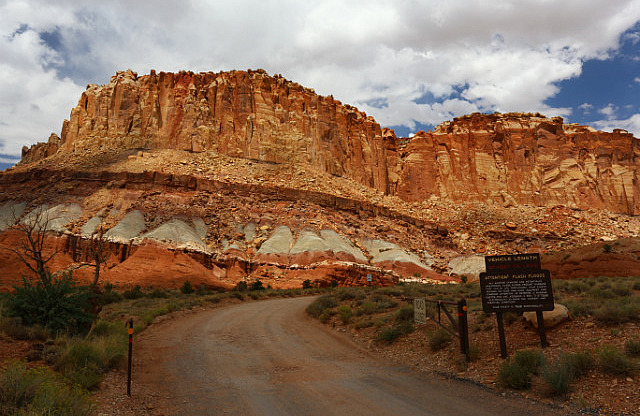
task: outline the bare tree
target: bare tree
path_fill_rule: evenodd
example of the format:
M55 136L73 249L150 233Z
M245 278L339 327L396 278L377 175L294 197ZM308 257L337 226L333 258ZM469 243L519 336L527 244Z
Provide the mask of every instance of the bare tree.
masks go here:
M21 222L14 216L15 224L13 228L21 232L25 235L25 239L15 248L8 248L8 250L14 253L36 276L41 278L46 277L48 273L47 264L61 251L57 249L48 255L44 254L46 235L49 225L50 219L47 213L42 206L29 213Z
M108 241L104 237L105 231L103 227L100 227L97 231L92 234L88 248L88 253L94 263L89 265L95 268L94 277L91 286L96 287L98 283L100 275L100 269L101 265L105 264L108 256Z

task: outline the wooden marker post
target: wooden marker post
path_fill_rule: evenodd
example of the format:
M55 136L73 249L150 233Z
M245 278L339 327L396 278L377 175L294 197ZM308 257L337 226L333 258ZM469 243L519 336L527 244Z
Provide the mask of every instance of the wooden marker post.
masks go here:
M131 318L127 321L128 327L127 331L128 333L128 360L127 383L127 394L130 398L131 394L131 384L132 362L132 342L134 330L133 329L133 318Z

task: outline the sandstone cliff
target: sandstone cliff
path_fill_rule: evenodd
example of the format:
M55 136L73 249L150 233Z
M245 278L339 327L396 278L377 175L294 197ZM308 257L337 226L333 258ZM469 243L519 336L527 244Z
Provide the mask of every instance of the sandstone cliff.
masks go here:
M635 215L640 213L637 157L640 153L637 139L623 130L607 133L535 114L474 114L443 123L432 132L420 132L411 138L397 138L392 130L382 128L370 117L354 108L282 78L259 70L213 73L154 73L139 77L131 71L119 72L105 86L89 85L63 127L60 140L56 137L23 151L23 163L32 162L55 154L98 153L110 149L169 149L206 152L275 163L292 163L352 180L369 188L413 202L427 201L434 197L453 202L487 202L507 206L523 205L548 206L562 205L581 209L594 208Z
M395 164L397 179L390 191L409 201L422 201L433 195L456 202L473 201L490 201L505 205L527 204L541 206L564 205L580 209L596 208L635 215L640 212L638 173L638 160L640 149L637 138L622 130L607 133L574 124L565 125L560 117L550 119L539 115L521 114L496 114L490 115L472 114L438 126L433 133L418 132L399 153L399 161Z
M263 70L214 73L154 73L140 77L131 71L119 72L105 86L89 85L63 126L61 151L70 152L78 148L100 149L104 147L112 147L186 150L196 152L211 150L227 155L273 162L298 162L335 175L350 177L367 186L386 191L386 163L380 127L372 118L352 107L343 105L331 97L323 97L306 88L277 76L269 76Z

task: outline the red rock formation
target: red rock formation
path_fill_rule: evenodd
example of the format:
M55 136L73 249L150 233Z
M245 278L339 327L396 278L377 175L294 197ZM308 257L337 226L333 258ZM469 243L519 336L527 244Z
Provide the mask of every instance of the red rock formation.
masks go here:
M407 201L422 201L433 195L456 202L471 201L491 201L506 205L527 204L542 206L565 205L582 209L595 208L637 215L640 211L640 184L638 180L638 161L640 146L637 139L623 130L607 133L572 124L566 126L560 117L549 119L538 115L516 114L503 114L484 115L477 113L438 126L434 132L416 134L406 146L400 150L400 161L396 163L398 180L393 182L392 191Z
M198 152L208 150L228 155L273 162L294 162L336 175L345 176L369 187L413 201L422 201L434 196L454 201L489 201L507 205L528 204L543 206L564 205L580 208L598 208L630 214L640 214L639 186L636 159L640 153L636 138L622 130L606 133L573 124L565 125L560 117L551 119L535 114L474 114L443 123L432 132L420 132L410 139L398 139L391 130L381 128L372 118L354 108L282 78L258 70L214 73L154 73L139 77L131 71L119 72L105 86L89 85L63 127L60 141L53 135L48 144L39 144L23 151L23 162L36 161L59 151L69 154L75 149L133 148L176 149Z
M386 161L380 126L370 117L350 106L346 106L330 97L319 96L312 90L286 80L280 76L269 76L262 70L213 73L154 73L140 77L131 71L119 72L105 86L89 85L62 130L62 150L68 153L79 147L95 149L118 146L128 148L177 149L197 152L211 150L228 155L274 162L297 161L332 174L350 177L365 185L386 191Z

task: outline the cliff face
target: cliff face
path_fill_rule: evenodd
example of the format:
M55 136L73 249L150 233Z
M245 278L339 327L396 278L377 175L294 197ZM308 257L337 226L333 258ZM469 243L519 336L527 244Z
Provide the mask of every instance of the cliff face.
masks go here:
M457 202L470 201L492 201L507 205L526 204L542 206L565 205L582 209L595 208L630 214L640 213L639 185L637 180L640 151L639 141L626 131L618 130L611 134L572 124L564 125L561 117L550 119L541 116L520 114L490 115L473 114L444 123L429 133L420 132L401 150L397 168L398 181L392 186L392 191L407 201L421 201L433 195Z
M197 152L211 150L227 155L273 162L295 161L335 175L350 177L367 186L386 191L386 167L380 127L374 120L352 107L344 105L330 97L319 96L311 90L277 76L272 77L259 70L216 73L154 73L140 77L130 71L117 73L105 86L89 85L71 114L69 121L65 121L61 135L63 151L71 151L77 147L99 149L103 146L114 147L187 150Z
M221 154L270 162L295 162L333 175L346 177L368 187L411 201L424 201L434 196L455 202L475 201L500 203L509 206L523 204L542 206L566 205L577 208L596 208L630 214L640 214L637 158L640 153L637 139L623 130L607 133L572 124L564 125L562 119L529 114L474 114L443 123L432 132L420 132L410 139L397 138L393 131L381 128L374 120L356 109L277 76L270 76L260 70L217 73L162 73L139 77L131 71L117 73L106 86L89 85L63 127L61 138L23 150L23 162L32 162L59 152L71 153L76 149L135 148L188 150L194 152L211 150Z

